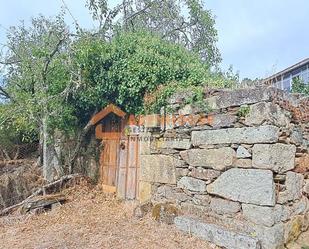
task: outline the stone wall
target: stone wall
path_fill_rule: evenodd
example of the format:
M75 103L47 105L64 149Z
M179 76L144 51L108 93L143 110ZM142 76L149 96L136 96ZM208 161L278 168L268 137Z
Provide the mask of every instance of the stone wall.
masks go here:
M152 204L168 203L178 209L181 215L175 218L175 224L179 229L196 235L226 248L280 248L298 237L300 233L308 229L309 223L309 181L308 177L309 161L308 147L309 135L308 97L290 95L272 88L205 91L205 101L211 109L211 113L205 114L192 105L181 106L189 93L181 93L172 97L170 103L176 113L165 117L164 130L160 129L142 135L151 139L142 140L141 149L140 200L144 202L151 200Z
M71 159L73 153L76 148L76 138L62 138L61 142L59 145L59 151L61 151L60 156L62 165L64 165L63 174L69 174L78 173L86 176L90 178L93 183L98 183L99 177L99 160L102 147L100 141L96 139L95 135L95 131L94 126L88 133L84 139L80 150L77 158L74 163L70 169L70 164L69 160Z
M85 140L82 146L81 150L73 168L73 173L80 173L89 177L93 182L94 183L98 183L99 179L99 169L100 165L99 160L102 147L101 148L100 141L95 138L94 131L90 131L88 136Z

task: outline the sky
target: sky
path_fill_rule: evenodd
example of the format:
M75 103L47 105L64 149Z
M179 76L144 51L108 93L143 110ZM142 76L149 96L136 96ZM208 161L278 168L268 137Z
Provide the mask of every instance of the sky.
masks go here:
M262 78L266 77L289 66L309 57L309 0L258 0L254 1L242 0L203 0L207 9L211 9L216 18L216 27L218 31L218 47L221 53L223 61L222 60L221 67L226 70L232 64L235 71L239 71L241 79L247 77L253 79L257 77ZM53 16L60 11L62 4L62 0L0 0L0 44L5 42L5 28L16 25L22 20L28 22L31 17L41 14L48 16ZM79 22L83 27L92 28L94 24L88 11L85 7L85 0L65 0L72 14ZM110 4L115 5L119 0L109 0ZM68 23L73 23L72 19L68 14L67 19Z

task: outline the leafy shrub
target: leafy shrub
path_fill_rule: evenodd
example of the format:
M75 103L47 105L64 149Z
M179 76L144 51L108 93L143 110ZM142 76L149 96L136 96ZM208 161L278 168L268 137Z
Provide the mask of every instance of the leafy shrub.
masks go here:
M222 87L233 84L222 75L211 72L210 68L206 64L202 62L198 55L187 50L182 46L173 44L163 40L160 37L144 32L138 33L122 33L117 36L109 43L92 37L87 39L80 40L75 46L75 52L76 64L81 67L83 83L82 90L76 95L74 100L77 104L79 110L89 111L97 108L101 108L110 102L114 103L129 113L158 112L162 106L164 106L168 97L178 89L188 88L188 90L194 92L194 99L198 102L202 97L202 91L205 86Z
M309 81L308 84L305 84L305 82L299 78L294 78L292 82L292 92L295 93L301 93L307 95L309 95Z
M237 115L240 117L245 117L249 114L250 110L250 107L247 105L242 105L238 110Z

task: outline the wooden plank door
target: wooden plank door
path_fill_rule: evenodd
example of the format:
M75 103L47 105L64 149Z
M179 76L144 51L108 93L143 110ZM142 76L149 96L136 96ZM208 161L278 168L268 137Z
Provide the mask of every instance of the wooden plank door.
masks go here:
M138 196L138 190L139 170L139 145L138 136L130 136L129 138L128 151L128 156L127 175L127 179L126 183L127 187L126 195L126 199L136 199Z
M117 193L120 198L132 200L137 199L138 195L139 168L139 143L138 136L128 136L121 141L119 159L119 167L118 182L118 186Z
M101 170L101 179L103 190L104 192L115 193L117 184L117 176L119 157L120 142L121 132L121 119L112 113L111 112L102 122L103 131L102 134L102 144L103 148L101 154L100 160Z
M113 113L109 113L97 127L96 133L102 140L102 145L103 147L100 158L100 173L102 186L104 192L113 193L117 193L117 196L124 199L138 199L139 167L139 138L137 134L125 134L125 127L128 121L129 120L122 119Z

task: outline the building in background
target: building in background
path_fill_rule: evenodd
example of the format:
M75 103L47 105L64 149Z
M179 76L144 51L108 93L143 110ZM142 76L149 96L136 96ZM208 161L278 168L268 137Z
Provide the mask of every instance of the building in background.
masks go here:
M294 65L291 66L271 76L265 79L264 82L267 85L271 85L283 90L291 91L293 79L298 78L300 78L304 83L309 84L309 58L307 58Z

